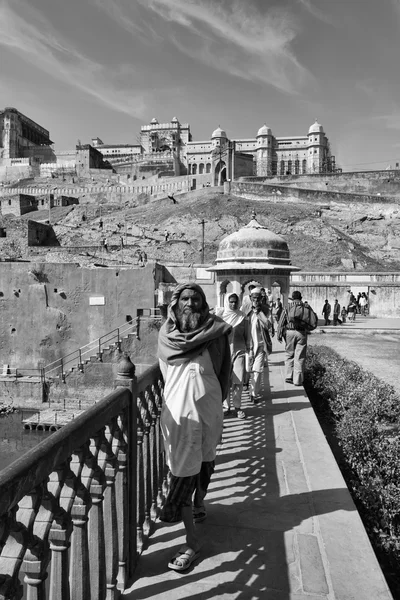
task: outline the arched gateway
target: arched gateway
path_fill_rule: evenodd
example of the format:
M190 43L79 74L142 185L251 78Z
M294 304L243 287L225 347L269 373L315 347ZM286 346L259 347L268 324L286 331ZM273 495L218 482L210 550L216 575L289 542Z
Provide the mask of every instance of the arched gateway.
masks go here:
M290 272L301 270L291 264L289 248L284 238L272 232L257 221L253 212L251 221L244 227L226 237L220 242L215 265L206 269L216 273L217 298L221 307L226 293L236 293L242 299L244 287L254 280L258 282L264 287L271 290L274 296L279 295L285 305L288 297Z

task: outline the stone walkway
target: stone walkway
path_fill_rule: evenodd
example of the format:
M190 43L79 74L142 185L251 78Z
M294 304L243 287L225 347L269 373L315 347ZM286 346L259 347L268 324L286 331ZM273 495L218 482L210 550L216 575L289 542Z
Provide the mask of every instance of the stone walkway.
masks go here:
M283 372L284 359L283 346L276 343L264 381L264 399L258 406L251 406L246 395L244 404L248 417L244 422L232 417L225 418L223 442L219 450L216 469L206 501L208 516L205 522L197 526L203 541L201 556L184 575L168 570L167 563L184 541L182 525L166 526L159 522L148 546L141 557L133 584L123 595L128 599L178 600L189 598L193 600L239 599L244 600L388 600L392 598L346 486L303 389L285 383Z

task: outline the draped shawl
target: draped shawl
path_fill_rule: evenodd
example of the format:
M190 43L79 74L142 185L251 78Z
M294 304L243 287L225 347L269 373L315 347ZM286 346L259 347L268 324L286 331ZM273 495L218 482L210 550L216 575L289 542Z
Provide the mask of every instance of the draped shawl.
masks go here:
M158 358L171 365L180 365L200 355L204 351L208 349L216 375L219 380L224 399L229 385L230 359L228 336L232 328L220 317L210 314L205 295L201 287L195 283L181 284L174 290L168 310L167 319L160 330L158 342ZM186 289L190 289L199 293L203 302L201 311L203 315L204 321L195 331L183 332L179 330L175 310L178 304L181 292Z

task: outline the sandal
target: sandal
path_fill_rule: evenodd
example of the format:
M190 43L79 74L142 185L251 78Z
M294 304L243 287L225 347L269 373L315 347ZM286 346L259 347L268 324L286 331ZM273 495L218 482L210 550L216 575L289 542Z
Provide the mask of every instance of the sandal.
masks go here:
M168 563L168 567L176 571L186 571L196 559L200 556L200 552L194 550L187 546L183 546L173 557L172 560Z
M246 418L246 414L242 409L238 409L236 412L236 415L238 419L244 419Z
M207 516L206 511L204 505L203 507L195 508L193 511L193 519L194 523L200 523L204 521L205 520Z

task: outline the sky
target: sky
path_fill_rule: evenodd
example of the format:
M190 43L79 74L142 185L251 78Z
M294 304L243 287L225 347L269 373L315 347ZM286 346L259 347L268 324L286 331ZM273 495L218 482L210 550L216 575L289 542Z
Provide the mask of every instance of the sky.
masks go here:
M79 141L86 143L98 136L106 143L138 143L141 125L148 124L154 116L162 123L176 116L181 123L189 123L194 140L209 140L213 130L220 125L230 138L254 137L265 122L276 136L305 135L316 119L323 125L338 165L345 170L383 169L400 161L400 0L0 0L0 107L13 106L47 129L57 150L68 150Z

